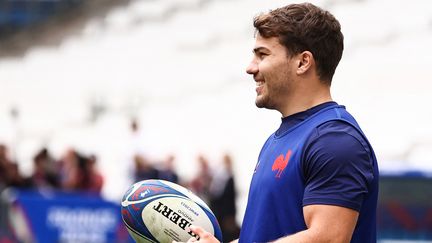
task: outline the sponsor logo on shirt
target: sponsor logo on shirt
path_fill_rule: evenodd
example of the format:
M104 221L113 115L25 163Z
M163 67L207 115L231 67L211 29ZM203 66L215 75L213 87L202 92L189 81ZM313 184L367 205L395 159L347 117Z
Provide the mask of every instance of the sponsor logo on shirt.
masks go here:
M291 156L292 151L290 150L289 149L285 156L282 154L279 155L275 160L272 166L272 171L277 171L275 176L276 178L280 178L283 172L288 164L289 160Z

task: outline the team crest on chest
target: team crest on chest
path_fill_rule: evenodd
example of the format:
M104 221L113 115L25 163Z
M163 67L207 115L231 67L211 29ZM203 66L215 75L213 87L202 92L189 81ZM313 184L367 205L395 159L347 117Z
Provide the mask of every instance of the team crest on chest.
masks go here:
M289 149L285 156L282 154L279 155L274 161L272 167L272 171L277 171L275 177L280 179L281 175L287 166L291 156L292 151L290 150Z

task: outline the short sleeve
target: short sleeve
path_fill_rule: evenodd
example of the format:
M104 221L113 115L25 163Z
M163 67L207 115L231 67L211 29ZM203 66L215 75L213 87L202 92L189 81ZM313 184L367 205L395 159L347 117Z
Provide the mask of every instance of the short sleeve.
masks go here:
M306 183L303 200L303 205L323 204L340 206L359 211L366 195L373 180L373 162L369 146L362 134L349 124L342 121L330 121L318 127L308 140L307 145L304 150L302 166L305 184Z

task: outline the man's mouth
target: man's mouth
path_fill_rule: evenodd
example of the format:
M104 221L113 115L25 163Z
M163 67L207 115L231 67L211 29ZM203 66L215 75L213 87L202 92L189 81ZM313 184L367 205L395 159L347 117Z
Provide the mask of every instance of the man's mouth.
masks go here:
M256 89L257 95L258 93L259 95L264 87L264 83L266 82L262 81L256 81Z

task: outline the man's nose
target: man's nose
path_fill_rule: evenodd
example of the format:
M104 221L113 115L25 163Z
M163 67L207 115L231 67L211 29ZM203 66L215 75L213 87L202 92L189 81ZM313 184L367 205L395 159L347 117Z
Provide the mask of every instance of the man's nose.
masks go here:
M258 71L258 66L257 64L253 59L248 66L247 65L246 72L249 74L253 75L257 73Z

